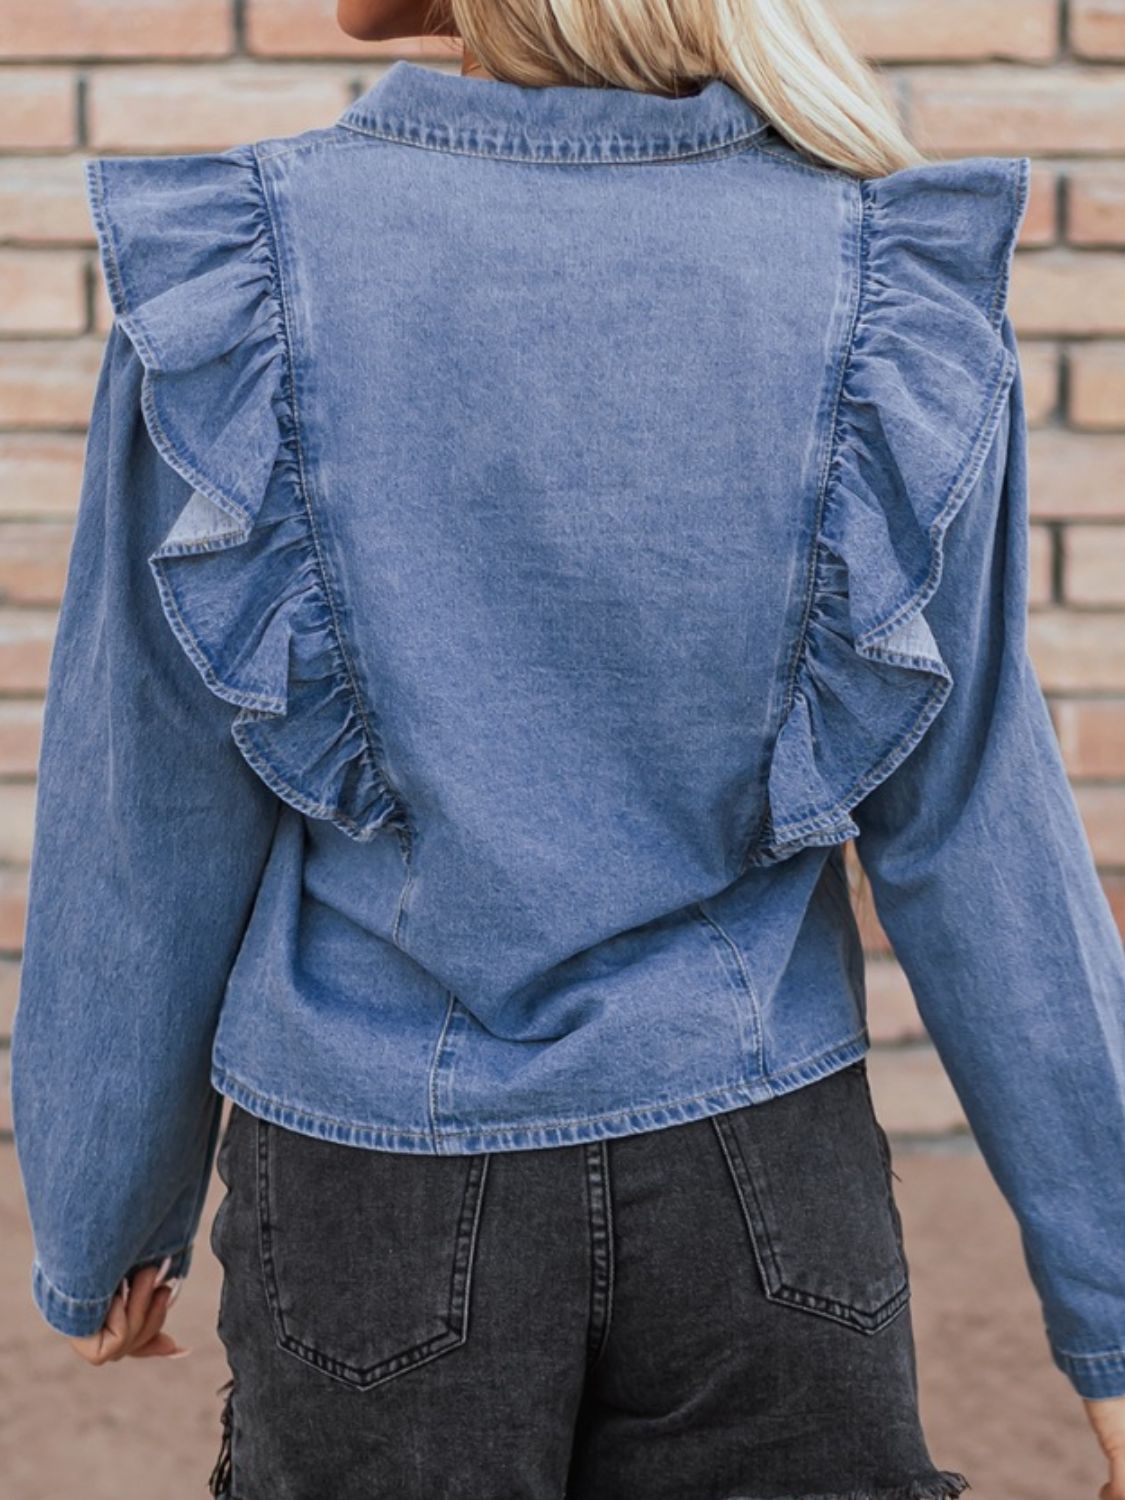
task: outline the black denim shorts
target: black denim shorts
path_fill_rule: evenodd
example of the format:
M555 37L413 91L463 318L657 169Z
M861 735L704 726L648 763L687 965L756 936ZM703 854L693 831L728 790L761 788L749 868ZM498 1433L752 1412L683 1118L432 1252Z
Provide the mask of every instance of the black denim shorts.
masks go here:
M211 1245L224 1270L218 1326L232 1372L223 1395L221 1445L208 1488L229 1500L908 1500L955 1496L970 1486L964 1475L934 1468L919 1421L909 1278L886 1135L875 1117L863 1060L787 1095L688 1123L582 1145L456 1156L387 1153L302 1135L232 1105L217 1164L227 1189L212 1224Z

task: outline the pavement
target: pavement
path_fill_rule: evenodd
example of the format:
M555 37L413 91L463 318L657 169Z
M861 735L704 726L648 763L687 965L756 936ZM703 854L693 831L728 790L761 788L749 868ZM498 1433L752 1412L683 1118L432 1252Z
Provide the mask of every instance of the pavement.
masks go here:
M912 1309L918 1348L923 1422L935 1464L967 1474L972 1500L1095 1500L1106 1473L1079 1400L1049 1358L1037 1303L1021 1257L1017 1225L971 1141L927 1148L893 1141L896 1184L913 1284ZM208 1244L208 1229L224 1190L213 1175L192 1267L167 1324L193 1354L178 1361L129 1360L99 1368L88 1367L43 1321L29 1298L31 1247L13 1147L0 1150L0 1495L14 1500L205 1500L207 1477L219 1448L219 1387L229 1373L214 1327L222 1272Z

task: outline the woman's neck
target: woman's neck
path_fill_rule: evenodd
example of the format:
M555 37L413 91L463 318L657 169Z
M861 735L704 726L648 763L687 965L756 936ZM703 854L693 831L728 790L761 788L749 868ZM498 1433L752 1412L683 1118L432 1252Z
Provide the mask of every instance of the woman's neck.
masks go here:
M463 44L461 72L462 76L470 76L488 78L494 77L483 66L476 57L467 44Z

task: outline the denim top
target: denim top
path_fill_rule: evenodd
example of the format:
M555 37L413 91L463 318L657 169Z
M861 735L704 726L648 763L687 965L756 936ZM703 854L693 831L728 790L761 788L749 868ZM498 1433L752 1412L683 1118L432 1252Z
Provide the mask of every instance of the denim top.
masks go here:
M36 1242L31 1289L47 1322L68 1334L94 1331L127 1268L166 1255L187 1271L226 1095L280 1125L373 1150L473 1154L584 1142L682 1122L791 1091L867 1052L863 958L841 848L854 838L883 923L991 1170L1018 1215L1054 1358L1082 1392L1125 1394L1125 1195L1117 1190L1125 1145L1125 962L1026 645L1028 510L1023 392L1005 294L1029 176L1023 158L940 162L865 181L806 159L722 80L678 98L602 87L528 88L397 61L329 126L210 153L91 159L86 184L113 316L91 416L78 516L48 682L12 1086L16 1139Z

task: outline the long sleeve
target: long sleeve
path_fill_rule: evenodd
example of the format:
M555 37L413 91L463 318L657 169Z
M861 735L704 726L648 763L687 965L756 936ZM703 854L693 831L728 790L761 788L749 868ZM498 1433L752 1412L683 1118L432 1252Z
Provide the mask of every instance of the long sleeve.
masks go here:
M876 911L916 995L921 1016L956 1092L990 1171L1017 1218L1029 1271L1042 1303L1051 1355L1079 1393L1092 1398L1125 1395L1125 957L1076 804L1027 642L1028 484L1023 392L1018 373L1005 415L981 475L945 537L944 580L925 613L954 679L949 699L919 745L859 806L857 852L870 880ZM1011 325L1005 318L1004 340L1016 351Z
M135 1265L172 1256L172 1274L187 1273L217 1142L221 1098L209 1082L210 1048L226 981L251 909L280 804L235 748L230 727L234 709L211 692L169 628L148 559L190 499L191 487L156 452L141 413L143 364L117 321L108 334L91 415L78 511L46 692L21 984L13 1029L11 1091L16 1147L34 1239L32 1296L50 1326L75 1337L98 1330L121 1277Z

